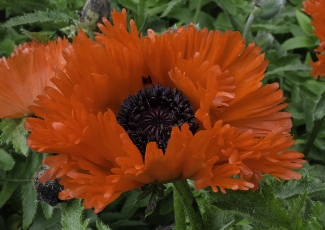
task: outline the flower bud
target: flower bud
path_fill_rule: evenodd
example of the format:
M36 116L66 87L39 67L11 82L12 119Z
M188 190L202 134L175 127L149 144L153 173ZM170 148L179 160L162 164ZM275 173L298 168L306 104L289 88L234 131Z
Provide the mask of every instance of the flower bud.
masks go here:
M268 33L262 33L260 34L255 37L255 41L258 46L261 47L262 50L265 51L270 48L270 46L273 44L274 40L274 36L273 38L272 34Z
M96 31L97 29L97 23L102 22L102 17L109 18L110 16L110 1L108 0L87 0L81 13L80 14L80 20L84 28L88 29L92 31Z
M285 0L254 0L254 8L258 8L259 10L256 14L257 17L264 20L268 20L276 16L281 10L284 6L285 2Z

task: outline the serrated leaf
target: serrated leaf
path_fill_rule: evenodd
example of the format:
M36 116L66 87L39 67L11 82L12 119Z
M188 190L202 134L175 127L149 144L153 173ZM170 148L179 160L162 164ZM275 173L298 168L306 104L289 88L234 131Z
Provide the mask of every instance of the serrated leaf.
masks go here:
M276 198L285 199L291 198L291 197L299 195L302 195L307 191L309 182L307 180L307 176L303 176L300 180L293 180L287 181L284 183L279 183L276 181L274 181L273 188L274 186L275 196Z
M69 202L61 204L62 218L61 217L62 229L65 230L71 230L72 225L74 229L82 230L86 230L89 220L89 219L82 221L82 216L83 206L81 205L81 201L77 199L73 199L75 200L70 200Z
M66 14L57 10L48 10L46 11L37 11L33 13L29 13L24 15L25 16L19 16L12 18L10 18L5 24L4 22L4 27L11 27L20 25L24 25L28 24L29 25L35 23L54 23L52 24L63 23L68 24L69 21L73 20L73 18Z
M321 203L320 202L316 202L313 206L311 211L308 216L307 220L305 221L306 225L306 229L309 230L320 229L324 229L325 217L325 210Z
M14 183L7 181L3 183L2 186L0 193L0 208L4 205L11 196L17 187L19 185L16 183Z
M261 191L253 193L248 191L227 191L227 194L215 193L210 195L211 200L213 205L223 210L232 211L236 214L240 215L244 214L268 228L273 228L288 227L291 225L291 221L285 209L282 207L280 202L275 198L273 192L272 194L271 189L268 185L264 185Z
M46 42L51 39L49 37L47 34L40 32L31 32L24 29L21 29L22 34L25 34L26 35L31 39L35 40L39 42Z
M307 191L302 195L295 199L293 199L292 203L290 206L290 211L288 212L290 216L292 225L291 224L291 229L301 229L303 226L303 221L301 217L303 212L306 201L307 195Z
M317 164L315 165L309 165L305 164L304 167L308 172L309 178L312 178L313 181L320 181L325 182L325 167L322 165ZM324 145L325 147L325 144Z
M208 229L226 229L232 225L235 221L235 219L233 215L230 219L226 212L214 206L210 205L206 205L204 206L203 207L204 211L203 215L205 226Z
M308 177L309 176L305 175L299 180L292 180L285 182L287 183L281 184L282 183L273 184L275 195L277 198L286 199L296 196L301 196L305 194L307 191L307 196L312 199L316 201L321 201L325 200L325 183L314 182L310 182L308 181Z
M315 201L325 201L325 183L310 183L308 189L308 197Z
M106 225L102 222L98 220L96 220L96 226L98 230L111 230L111 228L108 228L110 227Z
M10 155L4 151L5 150L0 149L0 169L1 169L5 171L11 170L13 167L15 163L15 162L11 155Z
M51 219L48 219L44 218L44 217L41 210L38 210L37 214L32 225L30 226L29 230L61 230L61 214L59 209L55 209L53 213L53 215Z
M23 229L27 229L31 224L35 216L37 209L38 204L36 200L37 200L37 195L35 190L31 182L22 186L22 200L23 220Z
M0 123L0 130L2 130L2 134L0 136L0 143L11 144L12 144L15 150L16 151L21 153L25 155L26 156L29 150L29 148L26 144L26 137L28 133L28 132L24 127L24 125L25 119L3 119Z

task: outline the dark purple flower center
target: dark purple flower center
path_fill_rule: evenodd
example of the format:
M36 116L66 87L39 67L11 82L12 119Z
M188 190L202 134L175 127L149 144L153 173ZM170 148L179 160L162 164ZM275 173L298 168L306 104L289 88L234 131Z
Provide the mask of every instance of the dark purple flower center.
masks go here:
M169 87L163 87L158 84L157 86L152 85L151 87L142 89L135 95L131 95L125 99L118 113L117 118L118 123L125 129L133 142L138 148L144 157L147 142L156 141L158 147L164 151L165 151L169 140L172 127L176 126L180 127L183 123L188 123L192 132L195 133L198 128L192 107L187 98L183 96L180 90L176 89L172 89Z

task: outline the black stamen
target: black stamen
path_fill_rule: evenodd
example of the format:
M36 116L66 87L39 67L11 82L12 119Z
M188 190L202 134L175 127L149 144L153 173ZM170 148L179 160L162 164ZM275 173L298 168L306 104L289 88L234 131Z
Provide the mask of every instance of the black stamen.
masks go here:
M149 74L148 78L144 77L142 77L142 82L145 86L146 84L151 85L152 84L152 80L150 75Z
M33 183L38 195L38 199L39 201L43 201L47 203L52 206L56 206L58 203L65 202L58 198L58 193L62 191L64 188L63 186L59 184L60 178L58 179L48 181L44 183L43 184L39 182L39 178L43 175L45 171L49 169L49 167L45 165L41 165L37 172L34 174L33 179Z
M117 120L123 127L129 135L133 142L144 156L146 146L148 142L155 141L158 147L164 151L166 149L170 136L171 130L173 126L180 126L185 123L188 123L192 132L195 133L198 128L192 107L188 100L187 100L177 88L173 90L169 87L162 87L159 85L141 89L136 95L131 95L125 100L118 113ZM150 75L149 78L151 82Z

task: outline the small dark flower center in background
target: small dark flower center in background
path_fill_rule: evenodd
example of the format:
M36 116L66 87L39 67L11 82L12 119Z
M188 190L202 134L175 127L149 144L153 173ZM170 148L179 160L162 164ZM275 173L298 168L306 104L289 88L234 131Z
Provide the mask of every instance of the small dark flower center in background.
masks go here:
M143 88L135 95L131 95L125 99L117 115L117 121L126 131L135 145L136 145L144 157L146 146L148 142L155 141L160 149L165 150L169 141L172 127L175 126L180 126L185 123L188 123L193 134L197 131L198 127L191 104L189 102L178 89L172 89L169 87L163 87L159 84L156 86L152 86L149 88Z
M49 169L49 167L45 165L41 165L37 172L34 174L33 179L33 183L38 195L38 201L43 201L52 206L56 206L56 205L61 202L65 202L58 198L58 193L62 191L64 187L58 183L61 179L61 178L53 180L50 180L44 183L40 183L39 180L42 175Z

